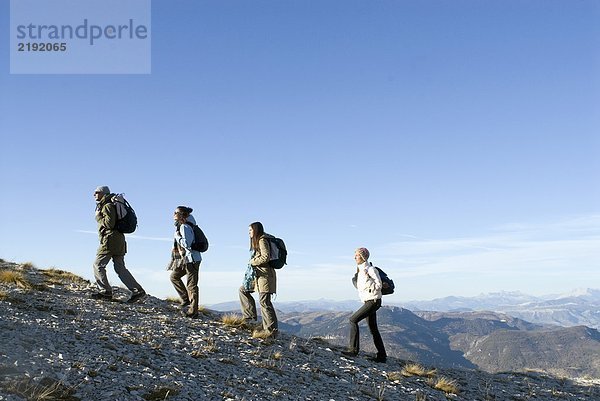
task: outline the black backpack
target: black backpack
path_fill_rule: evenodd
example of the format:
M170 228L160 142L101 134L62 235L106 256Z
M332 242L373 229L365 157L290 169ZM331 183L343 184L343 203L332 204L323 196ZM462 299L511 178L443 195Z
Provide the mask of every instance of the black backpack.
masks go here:
M376 266L373 266L378 270L380 278L382 282L382 295L386 295L393 294L394 292L395 286L393 280L388 277L388 276L383 270Z
M382 284L382 295L388 295L394 293L395 285L392 279L391 280L383 270L376 266L372 266L378 271ZM354 287L357 287L357 279L358 273L355 274L352 280Z
M115 225L115 229L120 232L126 234L132 233L136 230L137 226L137 217L135 211L123 196L123 194L117 194L112 197L112 201L115 206L117 213L117 220Z
M200 252L207 252L209 245L207 238L199 226L194 224L190 222L186 222L186 224L193 228L194 238L190 249Z
M287 262L287 252L285 244L283 240L279 238L273 237L266 237L269 243L270 249L269 266L275 269L281 269Z

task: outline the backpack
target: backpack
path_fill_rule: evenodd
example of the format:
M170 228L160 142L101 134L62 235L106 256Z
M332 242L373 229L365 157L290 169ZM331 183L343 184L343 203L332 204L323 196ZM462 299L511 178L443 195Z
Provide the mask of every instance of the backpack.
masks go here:
M267 237L266 239L268 240L270 248L269 262L269 266L275 269L281 269L287 262L287 252L285 244L283 240L279 238L273 237Z
M389 278L387 274L383 270L376 266L372 266L378 271L382 284L382 290L381 288L382 295L388 295L394 293L395 286L393 280ZM357 279L358 273L355 273L354 278L353 276L352 282L355 288L357 287Z
M194 238L190 249L200 252L207 252L209 245L207 238L199 226L191 223L192 222L186 222L186 224L193 228Z
M393 294L394 292L395 286L393 280L388 277L388 276L383 270L376 266L374 266L377 270L379 274L382 284L382 295L386 295Z
M122 194L116 194L112 197L112 201L115 206L117 214L117 220L115 225L115 229L120 232L126 234L132 233L136 230L137 226L137 217L134 210L131 206L125 199Z

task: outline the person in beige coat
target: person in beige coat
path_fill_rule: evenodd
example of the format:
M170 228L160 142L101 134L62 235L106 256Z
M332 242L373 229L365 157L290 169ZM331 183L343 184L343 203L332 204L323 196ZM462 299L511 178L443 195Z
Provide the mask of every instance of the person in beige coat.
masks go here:
M278 323L276 314L271 299L271 295L276 293L276 270L269 266L270 254L270 248L268 238L273 236L265 233L262 223L258 222L254 222L249 226L250 248L251 255L247 273L243 284L239 290L239 295L242 313L245 319L249 321L257 320L257 315L255 302L251 292L258 292L261 309L263 331L267 336L275 338L278 333Z

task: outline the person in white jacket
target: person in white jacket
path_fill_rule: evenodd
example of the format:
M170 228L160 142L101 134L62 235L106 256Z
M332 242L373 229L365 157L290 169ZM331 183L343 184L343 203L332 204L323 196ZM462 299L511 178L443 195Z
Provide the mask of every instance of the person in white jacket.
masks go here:
M357 248L354 257L357 265L356 280L356 285L360 300L365 304L350 317L350 336L348 349L341 352L347 356L354 356L358 355L359 349L359 328L358 323L362 320L366 318L377 352L376 356L370 359L376 362L386 363L387 356L383 342L377 324L376 312L381 306L382 290L382 283L378 271L368 260L370 253L366 248Z

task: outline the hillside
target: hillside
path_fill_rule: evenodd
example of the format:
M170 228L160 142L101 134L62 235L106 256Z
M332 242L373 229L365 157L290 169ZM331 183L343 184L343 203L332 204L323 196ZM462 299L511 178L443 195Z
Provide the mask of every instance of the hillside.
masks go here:
M141 303L131 305L119 302L95 301L89 298L89 283L67 272L56 270L40 270L28 264L19 265L0 260L0 400L272 400L448 400L507 400L548 399L595 400L600 396L598 383L573 381L535 373L511 373L491 374L471 369L437 369L426 374L410 369L405 360L390 358L387 364L375 364L362 357L350 359L341 356L340 349L321 339L305 339L283 333L277 340L252 339L248 328L225 325L217 312L205 311L200 319L191 320L180 316L174 304L149 296ZM433 388L445 378L455 387ZM119 299L127 299L126 291L114 288Z

